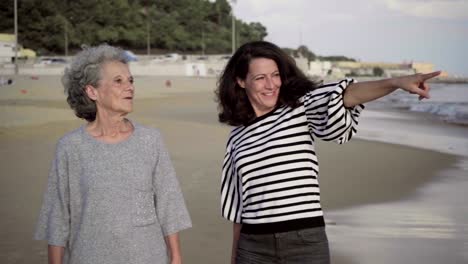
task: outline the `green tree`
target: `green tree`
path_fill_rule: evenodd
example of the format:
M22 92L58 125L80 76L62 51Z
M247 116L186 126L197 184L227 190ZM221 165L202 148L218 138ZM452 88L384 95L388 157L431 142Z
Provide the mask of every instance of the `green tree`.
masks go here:
M310 51L308 47L304 45L302 45L297 48L298 49L286 48L282 48L286 53L293 57L297 57L301 56L306 58L309 60L307 61L312 61L316 59L318 57L311 51Z
M339 55L337 56L319 56L318 59L325 61L351 61L355 62L356 61L355 59L346 57L346 56Z
M19 32L19 40L23 45L44 53L64 53L66 35L68 40L68 46L71 50L78 49L83 45L96 45L104 42L132 49L144 49L147 44L147 36L150 36L150 43L153 48L172 51L197 52L204 48L207 53L231 52L231 7L227 0L218 0L213 3L205 0L82 0L78 1L68 0L23 0L18 2ZM263 39L267 34L266 28L258 22L246 23L238 20L239 43ZM0 32L13 32L13 0L0 1ZM147 31L147 22L151 30Z
M380 77L384 75L384 70L382 68L378 67L374 67L373 70L373 74L374 76L378 76Z
M1 1L0 2L0 18L1 16L0 23L0 32L5 33L14 33L14 0L3 0Z
M307 46L303 45L302 45L298 47L297 52L298 53L302 55L304 57L308 59L308 61L312 61L316 59L316 55L311 51L309 50Z
M261 24L257 22L252 22L248 24L246 23L241 22L240 27L240 44L243 44L247 42L254 41L263 40L267 35L267 31L265 27Z

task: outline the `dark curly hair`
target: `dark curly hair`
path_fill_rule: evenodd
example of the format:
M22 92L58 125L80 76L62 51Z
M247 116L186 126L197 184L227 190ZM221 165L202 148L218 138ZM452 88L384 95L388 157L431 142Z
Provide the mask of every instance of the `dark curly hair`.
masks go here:
M252 121L256 116L253 108L247 96L246 91L239 86L237 82L238 78L244 80L249 70L249 65L252 60L258 58L267 58L275 61L277 65L282 83L278 100L277 106L285 105L294 108L299 106L299 100L305 93L314 89L318 84L308 79L305 75L296 65L294 59L287 54L280 48L272 43L264 41L255 41L244 44L240 47L229 60L217 84L216 97L219 112L218 117L220 122L234 126L245 125Z
M93 47L87 47L76 55L74 57L70 65L66 68L63 76L62 77L62 82L69 106L74 110L76 116L91 122L95 120L97 111L96 103L88 97L85 91L85 88L88 84L98 88L98 83L101 79L101 68L104 63L112 61L118 61L127 64L128 62L127 57L122 49L105 44Z

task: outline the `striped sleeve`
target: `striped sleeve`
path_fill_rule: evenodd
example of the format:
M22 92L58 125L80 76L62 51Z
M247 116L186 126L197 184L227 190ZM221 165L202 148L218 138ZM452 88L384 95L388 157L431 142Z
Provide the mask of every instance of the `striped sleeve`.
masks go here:
M321 86L306 94L303 98L309 128L314 135L319 138L326 141L334 141L340 144L342 144L350 140L357 131L358 119L361 112L364 109L364 105L358 105L351 108L344 107L343 95L346 88L351 84L355 82L353 79L346 79L339 82Z
M221 197L221 202L222 216L232 222L237 223L241 223L241 216L243 208L241 194L241 182L234 167L233 158L231 154L230 148L228 145L224 159L222 170Z

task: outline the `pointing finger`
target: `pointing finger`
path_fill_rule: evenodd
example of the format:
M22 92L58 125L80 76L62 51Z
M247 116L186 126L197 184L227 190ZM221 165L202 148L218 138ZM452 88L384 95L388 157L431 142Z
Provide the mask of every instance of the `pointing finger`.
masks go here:
M424 81L435 77L441 74L441 71L437 71L433 72L425 74L422 75Z

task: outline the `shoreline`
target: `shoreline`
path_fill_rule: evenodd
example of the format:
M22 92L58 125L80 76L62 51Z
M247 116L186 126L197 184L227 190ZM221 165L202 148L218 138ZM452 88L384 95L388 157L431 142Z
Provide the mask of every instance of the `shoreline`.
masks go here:
M426 113L419 113L396 110L374 110L366 109L362 114L358 132L355 136L360 139L372 141L412 147L457 156L461 158L468 158L468 126L450 123L442 121ZM403 125L403 130L395 129Z

